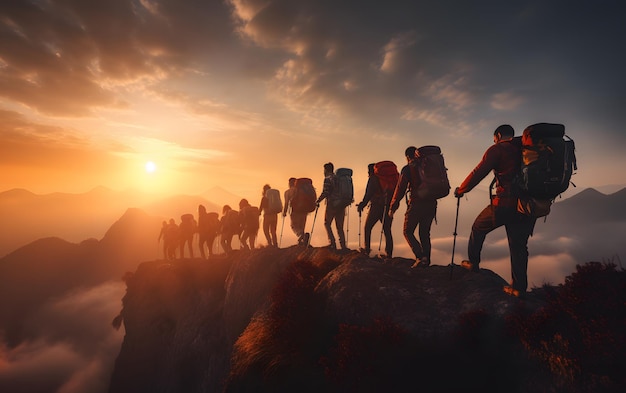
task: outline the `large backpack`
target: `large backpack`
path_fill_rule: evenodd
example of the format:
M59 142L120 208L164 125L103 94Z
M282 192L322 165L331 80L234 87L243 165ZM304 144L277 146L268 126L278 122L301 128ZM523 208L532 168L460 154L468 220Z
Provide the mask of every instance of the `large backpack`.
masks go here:
M353 172L352 169L346 168L338 168L335 173L335 183L333 193L330 198L334 207L341 208L348 206L354 201L354 193L352 177Z
M293 212L300 213L307 213L315 211L317 196L316 191L312 184L312 180L309 178L298 178L295 182L295 190L290 202Z
M255 206L247 206L241 209L240 214L242 216L241 223L243 228L248 231L255 231L259 229L259 208Z
M219 214L216 212L207 212L205 217L206 223L206 232L209 234L215 234L218 232L219 226Z
M181 224L179 225L179 229L182 235L186 235L187 236L191 235L197 231L197 223L193 214L189 213L181 215Z
M222 218L222 233L232 233L239 234L241 231L241 219L238 211L234 210L228 210Z
M440 199L450 194L450 185L442 153L440 147L431 145L427 145L417 149L416 154L416 158L411 164L412 170L417 172L417 176L419 176L419 184L416 190L411 190L412 193L416 193L417 197L421 199Z
M399 177L399 173L397 167L395 163L391 161L381 161L374 164L374 175L378 178L383 194L385 194L387 198L387 201L389 201L395 190Z
M523 213L537 217L546 216L550 211L550 207L555 198L568 189L572 176L577 168L574 141L565 134L565 128L563 124L543 123L538 123L527 127L520 138L521 142L521 172L517 181L520 191L520 199L518 205L518 210Z
M266 208L266 213L273 214L281 213L283 209L283 205L279 190L275 189L269 189L265 191L265 195L268 201L268 204Z

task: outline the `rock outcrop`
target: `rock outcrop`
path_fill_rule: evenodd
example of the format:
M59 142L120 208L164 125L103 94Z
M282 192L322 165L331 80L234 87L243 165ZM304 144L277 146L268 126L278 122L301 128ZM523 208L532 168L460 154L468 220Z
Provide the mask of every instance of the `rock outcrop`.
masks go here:
M412 260L397 258L385 261L368 257L355 251L345 253L319 248L302 249L294 246L286 249L264 248L246 252L235 252L233 256L217 256L208 260L188 259L168 263L164 261L146 262L126 278L127 289L121 314L126 334L111 381L110 392L207 392L230 391L287 391L302 383L310 386L302 391L332 388L322 379L332 378L332 369L337 367L337 350L332 348L342 327L367 327L377 323L391 326L413 342L445 338L458 332L462 317L478 310L496 324L521 307L531 312L542 306L542 299L531 292L524 300L510 297L501 290L506 281L489 270L471 273L458 266L439 266L411 269ZM325 374L318 359L326 359ZM294 369L307 370L305 378Z

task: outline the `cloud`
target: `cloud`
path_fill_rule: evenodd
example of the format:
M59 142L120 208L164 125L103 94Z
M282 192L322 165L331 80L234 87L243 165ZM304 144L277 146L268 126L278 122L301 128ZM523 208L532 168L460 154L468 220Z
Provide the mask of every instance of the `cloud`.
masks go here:
M122 282L110 282L96 287L82 290L51 301L42 307L41 311L25 323L25 330L31 338L14 348L0 347L0 391L9 392L52 391L63 393L91 393L106 392L115 359L120 349L123 333L112 329L111 322L121 308L121 301L125 288Z

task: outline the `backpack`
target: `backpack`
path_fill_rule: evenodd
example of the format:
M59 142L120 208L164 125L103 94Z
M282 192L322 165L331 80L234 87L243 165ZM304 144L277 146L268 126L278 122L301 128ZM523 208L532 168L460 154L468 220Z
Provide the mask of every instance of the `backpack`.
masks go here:
M267 197L268 204L266 208L266 213L271 214L276 214L282 212L283 208L283 204L281 198L279 190L273 189L268 189L265 193L266 199Z
M250 231L254 231L259 229L259 208L254 206L247 206L240 210L241 219L241 223L244 229Z
M196 232L197 228L197 223L193 214L189 213L181 215L181 224L179 225L179 229L182 235L190 235Z
M219 214L216 212L208 212L205 217L206 223L206 232L210 234L215 234L218 232L219 226Z
M450 185L442 153L440 147L431 145L419 147L416 152L416 159L411 162L411 166L412 170L417 172L420 182L416 190L411 190L412 193L416 192L417 197L421 199L438 199L447 196L450 192Z
M310 178L298 178L295 182L295 190L290 203L291 203L292 211L298 213L307 213L315 211L316 207L317 194Z
M565 128L563 124L538 123L527 127L523 132L522 136L517 138L521 139L521 164L517 183L520 193L520 197L518 201L518 211L524 214L540 217L548 215L550 211L550 207L556 197L568 189L572 176L577 168L574 142L569 136L565 135Z
M235 233L237 234L241 232L241 222L239 212L235 210L228 210L222 218L222 232L230 233Z
M387 196L387 200L389 200L393 194L399 178L399 173L396 164L391 161L381 161L374 164L374 175L378 178L381 188L382 192Z
M342 208L352 204L354 194L352 176L353 172L352 169L346 168L338 168L335 173L335 183L333 193L329 199L333 202L333 206L337 208Z

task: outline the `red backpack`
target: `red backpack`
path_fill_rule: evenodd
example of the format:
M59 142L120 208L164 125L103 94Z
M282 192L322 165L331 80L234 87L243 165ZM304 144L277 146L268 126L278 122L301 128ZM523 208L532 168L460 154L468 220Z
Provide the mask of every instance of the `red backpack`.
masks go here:
M392 196L395 190L399 177L399 173L397 167L395 163L391 161L381 161L374 164L374 174L378 179L383 193L390 197Z
M317 194L310 178L298 178L295 182L295 191L292 197L291 202L292 211L298 213L307 213L315 211L316 207Z

